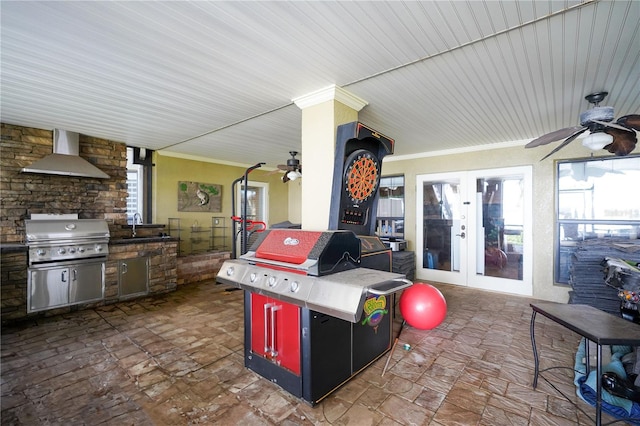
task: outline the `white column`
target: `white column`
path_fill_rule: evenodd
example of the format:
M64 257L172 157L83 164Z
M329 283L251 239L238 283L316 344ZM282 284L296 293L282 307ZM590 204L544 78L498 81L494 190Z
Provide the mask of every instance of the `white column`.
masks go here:
M292 100L302 111L302 149L301 153L302 163L301 219L302 229L307 230L323 231L328 228L329 214L334 167L336 130L339 125L358 120L358 112L368 103L338 86L334 85Z

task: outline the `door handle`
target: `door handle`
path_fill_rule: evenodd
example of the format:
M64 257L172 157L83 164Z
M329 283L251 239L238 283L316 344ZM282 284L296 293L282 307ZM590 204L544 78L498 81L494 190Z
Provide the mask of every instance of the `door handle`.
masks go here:
M278 353L276 349L276 311L280 310L282 306L278 306L274 304L271 309L271 355L274 359L278 354Z
M124 274L128 272L128 270L127 263L122 263L122 268L121 273Z
M263 305L264 311L264 351L265 353L269 353L271 349L269 345L269 317L268 313L269 311L273 306L273 304L269 303L267 303Z
M457 234L455 235L461 237L461 239L465 239L466 235L465 232L461 232L463 233Z
M61 282L67 282L67 280L66 276L67 270L63 270L61 273Z

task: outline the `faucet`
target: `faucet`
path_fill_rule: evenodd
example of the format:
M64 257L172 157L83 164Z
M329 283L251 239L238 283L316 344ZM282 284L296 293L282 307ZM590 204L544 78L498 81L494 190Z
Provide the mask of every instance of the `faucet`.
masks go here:
M142 220L141 216L139 212L136 212L133 217L132 232L132 237L135 237L136 235L136 225L137 223L142 224Z

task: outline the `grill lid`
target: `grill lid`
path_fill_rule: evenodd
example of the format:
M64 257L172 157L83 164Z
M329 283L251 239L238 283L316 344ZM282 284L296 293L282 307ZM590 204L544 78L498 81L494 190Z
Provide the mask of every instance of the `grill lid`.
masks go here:
M56 242L64 240L78 240L82 239L87 240L108 240L110 236L108 225L105 220L97 219L55 219L35 220L31 220L25 220L26 236L27 245L38 243L45 243Z
M255 264L266 264L293 269L315 276L319 276L355 268L360 265L361 241L352 231L328 231L320 232L289 229L272 229L264 232L247 253L240 258Z

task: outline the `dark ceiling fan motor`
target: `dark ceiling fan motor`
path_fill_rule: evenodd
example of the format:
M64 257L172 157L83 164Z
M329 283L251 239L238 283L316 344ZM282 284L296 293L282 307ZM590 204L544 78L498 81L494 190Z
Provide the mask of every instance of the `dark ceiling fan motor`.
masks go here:
M282 177L283 184L291 180L294 180L301 176L302 167L301 169L300 159L295 158L298 153L297 151L289 151L291 158L287 160L286 165L278 165L278 169L285 171L284 175Z
M299 153L296 151L290 151L289 154L293 157L287 160L287 167L291 168L291 170L298 170L300 167L300 160L294 157Z

